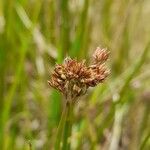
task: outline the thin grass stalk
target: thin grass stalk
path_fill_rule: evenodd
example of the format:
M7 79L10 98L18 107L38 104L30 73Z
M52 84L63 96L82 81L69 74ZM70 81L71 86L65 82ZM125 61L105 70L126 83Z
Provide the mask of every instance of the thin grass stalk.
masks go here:
M29 150L33 150L31 141L29 141L28 145L29 143Z
M72 127L73 109L73 105L74 104L70 103L67 102L63 111L59 124L57 131L57 134L55 144L55 150L57 150L61 149L61 141L62 143L62 149L65 150L69 150L70 148L70 144L69 139L71 135ZM63 140L62 138L63 136Z
M71 44L71 49L70 53L72 57L73 56L79 57L82 52L81 49L83 45L84 41L86 37L85 37L87 26L88 16L89 4L89 0L85 0L84 3L83 8L81 13L78 27L77 31L77 35L76 33L75 38L72 45Z
M105 37L106 37L109 41L112 36L111 31L111 9L113 1L109 0L106 0L102 2L102 13L101 11L102 17L101 16L102 21L101 22L102 26L102 30Z
M65 124L69 109L68 105L66 104L61 116L61 117L57 130L56 138L55 145L55 150L57 150L61 149L61 142L64 129Z
M132 71L131 69L131 72L126 79L122 88L120 92L120 100L119 98L118 102L122 101L122 98L125 94L128 89L128 87L130 83L130 82L133 78L138 72L144 63L146 59L150 46L150 40L143 51L142 55L141 56L137 62L136 63L133 69Z
M23 43L22 47L21 51L22 49L20 56L21 54L20 58L20 62L17 69L15 77L15 81L14 84L13 84L8 92L8 94L6 96L4 101L8 103L4 103L3 110L1 115L1 119L0 122L1 120L0 131L0 144L1 148L3 147L5 143L3 142L4 138L4 131L7 121L9 117L11 107L13 98L19 82L20 80L22 69L23 68L22 65L23 65L26 54L26 48L27 44L25 43Z
M146 148L146 146L150 138L150 130L148 133L141 144L140 149L141 150L145 150Z
M114 116L114 123L112 136L110 144L109 150L119 149L119 141L121 136L122 126L121 128L123 119L124 111L124 107L121 107L118 105L117 104Z
M65 150L69 150L70 148L71 141L70 140L72 128L73 120L73 104L72 103L68 103L67 108L68 106L68 112L67 116L64 130L63 143L63 148L61 149Z
M70 45L70 23L69 8L69 1L67 0L60 0L60 17L61 15L60 22L60 38L58 53L59 54L58 57L58 63L62 62L63 59L65 54L69 49Z
M149 117L150 112L149 105L145 104L144 112L141 125L139 134L142 135L140 138L140 142L142 138L145 132L148 127L149 120L150 116Z

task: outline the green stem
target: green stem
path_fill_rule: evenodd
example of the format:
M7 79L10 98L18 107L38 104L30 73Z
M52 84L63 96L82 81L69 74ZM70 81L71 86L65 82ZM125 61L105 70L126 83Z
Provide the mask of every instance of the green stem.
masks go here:
M57 134L55 144L55 150L60 150L61 146L60 148L62 136L64 128L65 122L66 122L66 118L68 113L69 108L67 104L66 104L61 116L61 117L58 128L57 129Z
M140 147L140 150L142 150L146 149L146 145L150 137L150 132L149 132L142 143Z
M68 106L68 112L67 116L64 130L63 143L63 148L61 149L66 150L70 150L70 142L69 138L71 137L72 126L73 114L73 105L74 104L70 103L66 106Z

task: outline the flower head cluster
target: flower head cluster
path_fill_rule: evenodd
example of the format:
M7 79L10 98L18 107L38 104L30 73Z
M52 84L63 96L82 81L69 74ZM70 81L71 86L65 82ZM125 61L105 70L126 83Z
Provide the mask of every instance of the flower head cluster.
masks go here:
M105 62L108 58L109 54L106 49L101 49L98 47L95 52L93 56L94 60L93 59L93 64L88 66L85 64L85 60L79 62L75 59L70 59L72 58L68 57L65 59L63 64L57 64L54 69L54 72L52 73L50 81L48 81L49 85L54 88L58 90L63 93L64 96L68 99L73 99L73 100L82 95L84 95L89 87L93 87L102 82L109 74L109 70L106 68L105 63Z

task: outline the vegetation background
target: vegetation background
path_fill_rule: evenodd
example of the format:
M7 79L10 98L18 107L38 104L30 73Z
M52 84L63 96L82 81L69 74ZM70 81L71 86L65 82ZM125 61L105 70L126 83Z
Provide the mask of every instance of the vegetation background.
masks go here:
M108 64L111 69L111 75L105 83L98 86L94 89L89 90L88 94L80 99L75 108L75 117L71 140L71 150L150 150L150 52L150 0L0 0L0 150L29 150L31 146L33 150L45 150L52 149L56 134L56 131L63 107L63 98L59 93L48 86L47 81L50 77L50 73L56 62L60 64L65 56L70 56L79 60L86 58L88 63L90 57L97 46L106 47L110 50L111 56Z

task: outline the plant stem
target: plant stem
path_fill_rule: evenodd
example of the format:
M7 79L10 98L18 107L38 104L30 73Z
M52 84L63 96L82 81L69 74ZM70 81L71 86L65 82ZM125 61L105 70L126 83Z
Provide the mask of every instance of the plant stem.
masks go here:
M73 113L73 103L68 103L67 108L68 106L68 112L65 125L64 129L63 144L63 148L61 149L66 150L70 150L70 143L69 139L71 135L72 127Z
M66 119L68 112L69 107L66 105L68 104L66 104L61 116L61 117L58 128L57 129L57 134L55 144L55 150L60 150L61 147L60 146L63 132L65 123L66 121Z

